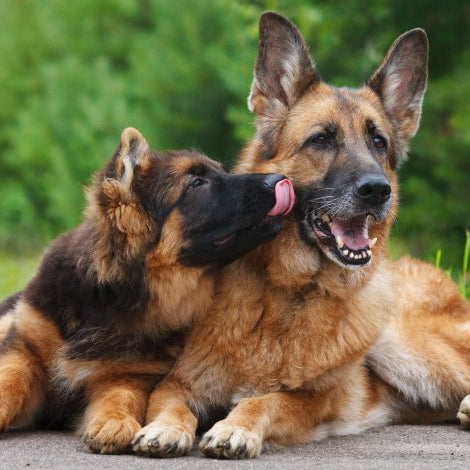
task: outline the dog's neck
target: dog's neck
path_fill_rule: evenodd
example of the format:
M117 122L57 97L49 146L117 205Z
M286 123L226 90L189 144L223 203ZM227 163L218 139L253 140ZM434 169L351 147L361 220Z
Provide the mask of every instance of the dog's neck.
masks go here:
M86 275L96 278L100 284L113 284L126 281L130 272L142 271L142 276L133 276L140 278L139 286L136 286L135 295L141 299L146 298L142 305L142 317L135 321L140 321L142 330L150 334L156 331L160 332L181 330L190 327L195 320L209 308L213 296L214 274L213 269L207 267L186 267L171 258L162 255L159 250L153 251L149 255L128 256L106 243L102 242L100 237L94 237L93 225L85 222L76 233L84 243L83 251L90 259L90 263L83 263L89 266L89 270Z
M157 327L159 330L166 331L178 330L191 327L194 322L209 309L213 296L215 275L209 268L186 267L179 265L158 266L147 263L146 282L149 295L148 307L144 319L144 329L153 330Z
M317 290L323 296L331 292L337 297L350 297L351 293L363 286L376 268L378 260L369 266L356 270L349 270L340 266L328 259L316 248L303 240L300 234L299 223L292 217L285 221L285 226L276 239L258 248L252 255L258 258L257 263L264 265L270 283L281 288L294 291Z

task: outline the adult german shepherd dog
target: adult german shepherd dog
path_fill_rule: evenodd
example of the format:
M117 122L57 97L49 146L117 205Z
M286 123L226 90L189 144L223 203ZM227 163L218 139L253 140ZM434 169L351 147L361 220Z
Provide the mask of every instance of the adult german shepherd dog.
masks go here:
M47 426L55 425L73 411L86 411L78 427L89 448L95 452L110 453L126 448L143 422L149 393L163 375L167 373L181 347L185 332L196 318L210 306L214 281L219 268L261 243L273 238L281 228L283 217L293 207L294 199L291 183L278 174L254 174L232 175L223 171L220 165L199 153L187 151L156 153L150 150L144 137L135 129L128 128L123 131L118 149L87 191L88 203L83 223L76 229L56 240L44 257L37 274L22 292L4 302L0 310L0 430L11 427L32 425L39 422Z
M394 263L386 259L385 250L389 229L398 207L397 167L405 157L409 138L417 131L427 79L428 42L424 31L417 28L400 36L368 83L359 89L331 87L321 80L309 56L306 45L295 26L275 13L264 13L260 19L259 52L248 104L256 116L257 134L244 151L238 165L238 171L279 172L291 178L298 197L294 212L277 238L232 264L222 274L220 290L206 319L196 327L169 377L151 394L146 425L135 437L133 449L139 453L163 456L183 454L192 448L197 422L214 405L236 405L225 420L219 421L203 437L199 447L207 456L230 458L254 457L259 454L265 441L283 445L302 443L332 435L347 434L386 423L436 421L455 417L459 401L470 392L470 306L444 274L423 262L407 258ZM459 416L462 422L470 422L470 398L463 401Z

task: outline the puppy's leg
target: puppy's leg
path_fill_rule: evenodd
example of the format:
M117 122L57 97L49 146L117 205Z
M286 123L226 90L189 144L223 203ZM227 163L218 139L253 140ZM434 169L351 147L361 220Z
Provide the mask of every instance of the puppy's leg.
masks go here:
M43 402L45 377L36 357L26 349L21 349L21 345L18 343L18 349L12 349L7 352L0 355L0 432L12 426L12 425L22 427L33 424L35 418Z
M120 452L128 448L136 432L140 429L144 419L148 394L145 386L140 380L126 379L119 380L105 380L94 382L92 386L88 387L89 401L82 424L79 431L89 449L94 452L104 454Z
M187 405L189 393L179 382L169 380L159 386L152 392L149 402L146 421L148 424L137 433L133 442L133 450L141 455L165 457L175 457L185 454L190 451L193 445L197 426L197 419Z
M62 341L55 326L40 313L24 302L20 301L12 311L3 315L0 320L0 431L12 426L22 427L32 425L44 402L46 383L50 375L50 369L56 357Z
M217 458L252 458L258 456L262 449L263 442L268 440L279 445L290 445L304 443L310 441L316 425L331 416L333 409L334 396L332 393L319 395L315 395L305 392L275 392L258 397L243 399L232 411L227 418L215 424L203 437L199 447L206 456Z

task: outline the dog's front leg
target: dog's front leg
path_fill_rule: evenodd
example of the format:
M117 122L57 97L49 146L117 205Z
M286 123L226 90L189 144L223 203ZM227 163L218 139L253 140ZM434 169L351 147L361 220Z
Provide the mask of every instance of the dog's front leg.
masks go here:
M140 455L164 457L176 457L188 453L192 448L197 427L197 419L187 405L190 391L176 381L170 379L156 387L150 396L146 421L147 425L140 430L136 435L133 442L133 450Z
M128 448L136 432L140 429L144 419L148 393L146 388L140 380L122 379L104 380L94 383L92 388L88 390L89 396L89 401L82 424L79 431L89 449L96 453L104 454L121 452Z
M260 454L264 442L268 441L281 446L305 443L311 440L315 426L329 416L332 411L332 394L313 394L309 392L274 392L258 397L243 399L232 411L227 418L215 424L203 437L199 446L201 451L208 457L236 459L241 458L253 458Z

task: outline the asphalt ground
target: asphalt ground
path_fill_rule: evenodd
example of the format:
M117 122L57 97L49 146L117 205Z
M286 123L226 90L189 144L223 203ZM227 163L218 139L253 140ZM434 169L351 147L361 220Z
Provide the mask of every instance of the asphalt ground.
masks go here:
M470 432L456 425L419 426L402 425L377 428L358 435L332 438L307 445L283 449L268 449L259 458L252 460L228 461L208 459L199 454L196 448L187 456L175 459L152 459L130 455L96 455L87 451L78 437L70 433L43 431L12 431L2 434L0 438L0 469L111 469L115 470L150 469L194 470L203 469L344 469L352 470L359 469L424 469L429 470L440 469L470 469Z

